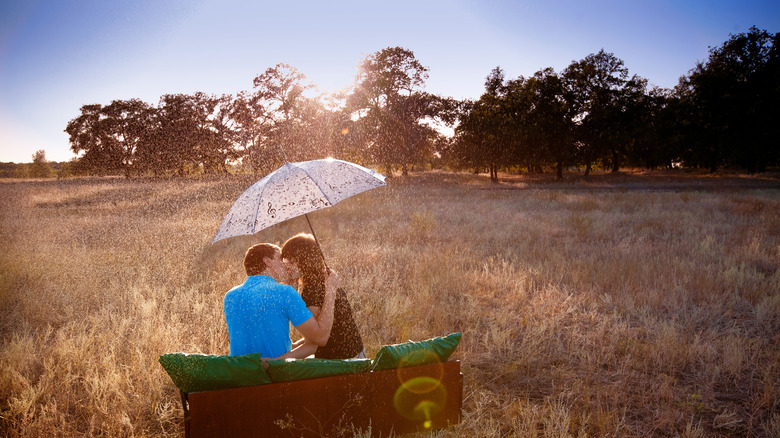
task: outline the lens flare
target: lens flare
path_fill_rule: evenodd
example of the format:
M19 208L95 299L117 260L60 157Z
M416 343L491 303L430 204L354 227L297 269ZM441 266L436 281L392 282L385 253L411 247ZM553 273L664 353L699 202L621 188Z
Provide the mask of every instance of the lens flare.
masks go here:
M432 419L444 409L446 403L447 395L446 390L439 379L425 376L423 377L415 377L403 383L396 392L394 398L394 406L397 412L408 419L421 422L426 429L432 427Z

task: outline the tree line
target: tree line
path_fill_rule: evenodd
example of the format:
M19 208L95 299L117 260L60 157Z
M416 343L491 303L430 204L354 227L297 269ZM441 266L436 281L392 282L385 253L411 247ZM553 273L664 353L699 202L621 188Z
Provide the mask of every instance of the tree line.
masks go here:
M602 50L572 63L559 73L548 67L529 77L507 78L499 66L486 77L485 91L478 100L457 100L424 92L428 71L408 48L392 47L370 54L360 62L354 84L348 90L335 94L317 94L315 88L297 68L281 63L254 78L252 90L218 96L204 93L163 95L156 106L136 99L81 106L81 114L69 122L66 129L74 154L73 171L92 174L167 175L194 173L225 173L234 168L265 174L284 161L297 161L332 156L405 174L412 168L444 167L488 172L495 181L500 170L555 171L559 178L570 167L582 168L587 175L596 166L617 171L622 167L696 167L714 171L724 167L759 173L779 164L780 61L778 35L752 27L748 32L732 36L720 47L712 48L706 61L697 63L673 90L651 87L646 79L629 73L622 60ZM440 126L453 128L454 136L442 135Z
M48 178L70 176L72 175L69 170L72 164L66 163L49 162L46 158L45 150L38 150L32 156L32 163L0 162L0 178Z

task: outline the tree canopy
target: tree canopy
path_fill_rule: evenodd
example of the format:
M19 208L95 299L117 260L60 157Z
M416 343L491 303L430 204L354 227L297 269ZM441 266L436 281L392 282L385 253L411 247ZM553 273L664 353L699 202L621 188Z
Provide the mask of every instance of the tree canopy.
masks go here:
M224 173L235 167L258 173L268 172L286 160L295 161L333 156L406 174L415 167L444 166L488 171L495 182L500 170L554 171L559 178L572 166L584 169L586 176L594 166L617 171L624 166L734 168L756 173L778 165L778 111L780 99L780 62L778 55L778 35L752 28L746 33L734 35L720 47L711 48L709 58L695 66L672 91L650 87L647 80L630 72L621 59L603 49L573 62L560 72L545 67L528 77L507 78L499 66L485 77L485 91L479 99L459 101L424 91L429 71L408 48L388 47L367 56L359 63L354 85L341 94L319 95L303 73L286 64L278 64L252 79L253 90L218 96L204 93L163 95L156 106L134 99L82 106L79 115L66 124L72 150L77 156L73 169L93 173L179 175L193 172ZM453 137L444 136L437 125L454 129Z

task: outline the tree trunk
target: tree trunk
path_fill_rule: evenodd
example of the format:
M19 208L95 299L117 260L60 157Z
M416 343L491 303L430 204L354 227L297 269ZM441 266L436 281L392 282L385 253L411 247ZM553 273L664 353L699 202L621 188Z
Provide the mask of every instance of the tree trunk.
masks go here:
M563 179L563 161L561 160L562 161L558 161L556 168L556 178L559 179Z
M619 153L615 150L613 150L612 153L613 157L612 158L612 167L611 171L614 173L619 172Z
M712 148L711 147L709 161L710 173L714 173L717 172L718 163L718 147L715 143Z
M709 172L712 173L716 173L717 171L718 166L717 164L717 160L715 156L711 156L710 159Z

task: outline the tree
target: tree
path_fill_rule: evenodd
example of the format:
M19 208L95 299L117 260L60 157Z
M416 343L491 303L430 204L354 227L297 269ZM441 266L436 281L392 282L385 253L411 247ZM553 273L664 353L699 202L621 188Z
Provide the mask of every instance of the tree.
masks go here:
M475 172L481 167L487 167L492 182L498 182L498 170L500 166L507 164L511 142L510 115L507 110L504 99L504 93L506 92L504 74L500 67L495 67L486 78L485 85L485 91L478 101L466 103L456 131L455 148L460 159L474 167Z
M720 47L712 48L707 62L698 64L681 82L677 89L679 97L690 107L695 109L689 121L696 131L692 133L705 141L698 141L696 157L705 155L710 170L714 171L721 165L737 165L751 172L764 171L768 165L778 163L778 136L780 132L777 122L780 116L780 33L772 34L753 27L747 33L734 35Z
M231 133L227 121L230 96L219 96L198 92L193 95L188 96L192 110L191 114L193 118L191 127L192 131L188 139L191 143L191 155L188 161L196 168L201 168L206 173L212 173L225 171L225 164L231 153L232 146L230 142Z
M83 154L78 161L79 167L88 172L109 173L123 170L124 155L116 137L111 134L111 122L106 120L106 115L101 104L93 104L81 106L81 115L71 120L64 131L69 134L71 149L76 155Z
M491 182L498 182L498 167L503 161L503 151L499 146L498 136L496 131L497 117L497 109L495 100L489 97L474 102L467 102L464 107L465 111L456 130L454 147L459 161L473 167L475 174L482 168L487 168Z
M307 100L303 93L314 86L307 82L307 78L295 68L286 64L278 64L273 68L269 68L261 75L256 76L253 82L255 90L253 97L255 108L260 108L264 111L260 116L265 125L262 131L263 137L257 141L258 149L252 152L256 160L266 157L279 156L283 150L285 160L300 160L310 152L311 146L305 135L301 135L305 107Z
M232 133L228 120L231 107L229 96L216 96L198 92L192 95L180 94L168 94L161 97L159 107L150 113L136 154L139 170L152 172L159 175L174 172L180 175L201 169L205 172L225 171L226 161L233 158Z
M681 99L671 90L661 89L650 96L656 102L653 107L652 122L651 128L657 141L657 145L655 149L659 162L667 168L671 168L682 163L685 147L684 138L688 137L683 133L687 129L683 115L684 109Z
M532 103L530 110L524 116L522 125L533 144L540 148L545 159L555 165L557 178L563 178L563 167L573 161L575 152L574 147L574 126L571 101L564 82L551 67L538 72L526 82L525 88Z
M637 94L628 102L626 119L628 123L626 127L627 148L628 158L633 165L642 166L648 169L653 169L660 165L670 168L673 161L679 161L679 156L672 151L676 141L674 134L677 128L676 120L672 119L673 113L670 106L671 101L668 96L668 90L658 88L654 88Z
M420 150L430 143L424 141L429 132L420 122L433 113L435 106L431 97L421 91L429 71L414 56L412 51L399 47L384 49L368 56L360 63L355 88L347 100L347 108L360 125L360 129L364 134L365 150L370 159L377 161L387 169L388 176L392 174L393 167L401 167L404 174L408 171L408 165L414 163L422 154Z
M70 135L71 150L77 154L83 152L75 167L84 171L103 174L121 172L129 178L137 156L138 148L143 147L142 143L147 136L154 110L150 105L137 99L115 100L105 107L98 104L82 106L80 116L70 121L65 131Z
M148 119L150 115L150 105L138 99L132 99L126 101L116 100L101 109L103 134L114 147L114 151L117 155L119 168L123 170L126 177L130 177L131 170L137 149L141 142L148 123Z
M606 153L610 163L612 172L618 172L621 165L627 158L629 151L639 143L645 141L640 137L641 129L641 124L649 121L644 112L649 110L649 102L646 94L647 80L634 75L624 83L622 87L614 91L614 99L605 109L605 115L609 128L603 134L602 138L607 149Z
M50 165L46 158L45 150L37 150L32 156L32 164L29 171L29 176L33 178L50 178L54 176L54 171Z
M256 173L264 169L264 164L262 148L266 146L264 142L269 123L267 119L265 108L259 98L244 91L239 93L230 105L229 117L232 123L232 137L237 149L237 156ZM268 171L272 170L269 165Z
M529 116L535 108L534 93L530 92L531 88L530 80L521 76L517 78L507 81L502 88L501 105L502 119L499 126L508 149L504 153L504 165L514 165L527 168L529 172L536 171L541 171L545 160L544 151L534 139L533 130L528 128L530 121Z
M208 119L205 128L205 137L201 149L201 157L205 173L227 173L227 166L228 162L235 161L238 157L234 141L236 136L232 129L233 123L231 119L232 104L233 100L231 95L223 95L219 97L212 97L213 106L211 115Z
M586 175L590 173L594 161L608 155L612 156L613 171L617 170L620 147L619 136L615 135L618 128L614 123L614 116L622 104L621 99L628 80L628 69L624 67L624 62L611 53L607 53L602 49L598 53L589 55L582 60L574 62L564 70L563 75L571 92L574 115L574 120L577 124L577 140L582 146L582 157L586 166Z
M295 127L294 136L303 151L302 159L314 159L328 157L342 157L341 153L344 146L343 128L347 125L345 123L349 118L346 113L340 109L335 101L325 102L325 96L312 97L300 101L298 122Z
M461 158L477 167L483 166L489 169L491 181L498 182L498 168L525 165L530 170L539 170L549 164L555 165L558 177L562 178L563 167L574 160L573 126L571 109L565 84L552 68L539 71L531 78L526 79L522 77L507 81L502 70L498 66L486 77L485 92L478 101L468 104L456 132L455 150L459 152Z
M144 137L143 146L138 152L138 156L142 169L153 172L157 175L162 175L172 171L182 175L186 173L189 165L195 165L195 145L198 134L198 108L192 96L181 94L167 94L162 96Z

